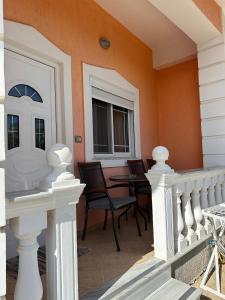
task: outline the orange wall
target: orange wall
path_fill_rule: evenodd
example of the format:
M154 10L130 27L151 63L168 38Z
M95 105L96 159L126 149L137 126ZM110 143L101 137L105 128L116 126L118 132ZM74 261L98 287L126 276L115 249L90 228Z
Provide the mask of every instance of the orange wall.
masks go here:
M168 147L171 153L171 162L175 168L192 168L201 166L201 146L197 73L197 65L196 60L159 71L154 70L152 64L152 51L126 29L91 0L38 0L34 1L26 0L4 0L4 18L31 25L44 35L57 46L72 57L72 76L74 127L74 134L83 136L83 144L74 144L75 163L85 160L84 114L82 75L82 62L103 67L113 68L139 89L140 93L141 148L143 158L151 157L152 148L160 143ZM100 36L107 36L111 42L111 47L108 51L101 49L98 42ZM104 170L106 177L127 172L127 168L109 168ZM78 209L78 224L79 230L83 222L83 200L81 200ZM98 223L102 215L95 213L91 215L90 224ZM158 102L157 99L156 86L158 93Z
M170 151L170 165L177 169L189 169L202 167L202 149L201 142L200 119L199 91L198 88L198 71L197 60L195 59L190 61L183 63L161 70L157 71L157 88L159 112L159 136L160 144L166 146Z
M72 57L72 63L74 130L74 134L84 136L84 114L82 76L82 62L94 65L115 69L123 76L135 86L139 88L140 92L141 147L143 158L149 157L153 147L158 144L157 131L157 110L156 91L154 82L155 74L152 65L152 51L126 29L91 0L37 0L33 1L27 0L4 0L4 18L33 26L57 46ZM83 138L83 144L74 144L75 158L75 162L85 160L85 150L84 146L85 142ZM105 36L109 38L111 42L111 48L108 50L103 50L99 45L98 41L100 36ZM126 169L119 169L112 168L105 170L107 176L117 173L126 172ZM78 209L78 219L79 227L82 220L83 208L81 203ZM93 222L99 220L93 217Z
M194 2L198 7L219 31L222 32L221 7L213 0L193 0Z

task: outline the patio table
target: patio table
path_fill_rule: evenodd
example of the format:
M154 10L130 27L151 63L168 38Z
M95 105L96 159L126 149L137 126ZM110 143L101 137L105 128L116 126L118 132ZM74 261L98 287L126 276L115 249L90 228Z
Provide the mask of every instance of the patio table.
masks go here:
M118 175L110 176L108 180L120 183L127 183L128 185L130 195L133 196L135 195L135 183L144 183L148 184L149 182L145 175L127 174L125 175ZM139 205L137 206L139 214L143 217L145 224L145 230L147 230L147 223L145 215L143 214L141 210L145 211L145 207L144 209L143 207ZM127 212L129 209L126 212L125 211L126 219L127 219ZM122 216L124 214L123 212Z
M148 183L148 179L144 176L146 175L125 174L127 175L116 175L109 177L109 180L116 182L122 182L130 184L139 183Z

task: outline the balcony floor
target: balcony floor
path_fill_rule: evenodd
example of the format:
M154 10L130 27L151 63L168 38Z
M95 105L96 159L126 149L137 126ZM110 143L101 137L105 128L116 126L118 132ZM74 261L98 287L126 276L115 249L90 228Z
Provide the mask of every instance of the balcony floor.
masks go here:
M90 250L88 253L80 257L78 261L79 275L79 292L80 296L94 290L114 278L124 273L135 264L140 263L154 255L152 244L153 242L152 226L148 223L148 230L144 232L144 225L139 217L142 231L142 237L138 236L135 220L132 216L128 216L128 221L125 221L125 217L121 221L121 227L118 232L118 236L121 248L120 252L117 253L111 223L109 223L105 231L101 228L88 232L87 233L85 241L78 239L78 247L86 247Z

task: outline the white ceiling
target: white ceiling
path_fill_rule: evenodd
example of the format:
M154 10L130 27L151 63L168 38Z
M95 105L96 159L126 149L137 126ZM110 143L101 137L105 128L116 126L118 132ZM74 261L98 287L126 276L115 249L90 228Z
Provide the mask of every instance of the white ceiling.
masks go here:
M160 68L180 62L192 57L196 54L196 46L194 42L166 17L147 0L94 0L97 3L131 32L153 50L153 63L155 68Z

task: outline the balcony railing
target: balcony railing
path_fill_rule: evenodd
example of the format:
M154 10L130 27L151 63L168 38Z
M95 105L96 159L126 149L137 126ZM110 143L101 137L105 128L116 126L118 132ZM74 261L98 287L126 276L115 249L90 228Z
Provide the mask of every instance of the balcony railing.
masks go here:
M146 175L150 182L152 187L153 214L154 242L155 256L162 259L167 260L173 257L178 253L183 253L187 251L207 239L212 231L212 226L211 222L208 218L203 217L202 210L203 209L225 202L225 167L192 170L184 172L175 172L164 162L168 159L169 153L165 147L156 147L153 151L153 158L157 163ZM220 226L219 222L216 226Z
M52 167L52 171L48 176L40 185L39 189L29 191L10 193L7 194L6 205L6 216L9 221L10 226L16 237L19 241L18 251L19 255L19 268L14 297L15 300L42 300L43 290L38 265L37 251L39 246L37 242L37 236L46 228L46 238L47 292L47 298L50 300L65 300L78 299L77 274L77 249L76 226L76 205L83 190L84 185L69 172L66 171L66 167L71 164L72 158L71 151L64 145L58 144L51 147L47 154L48 163Z

